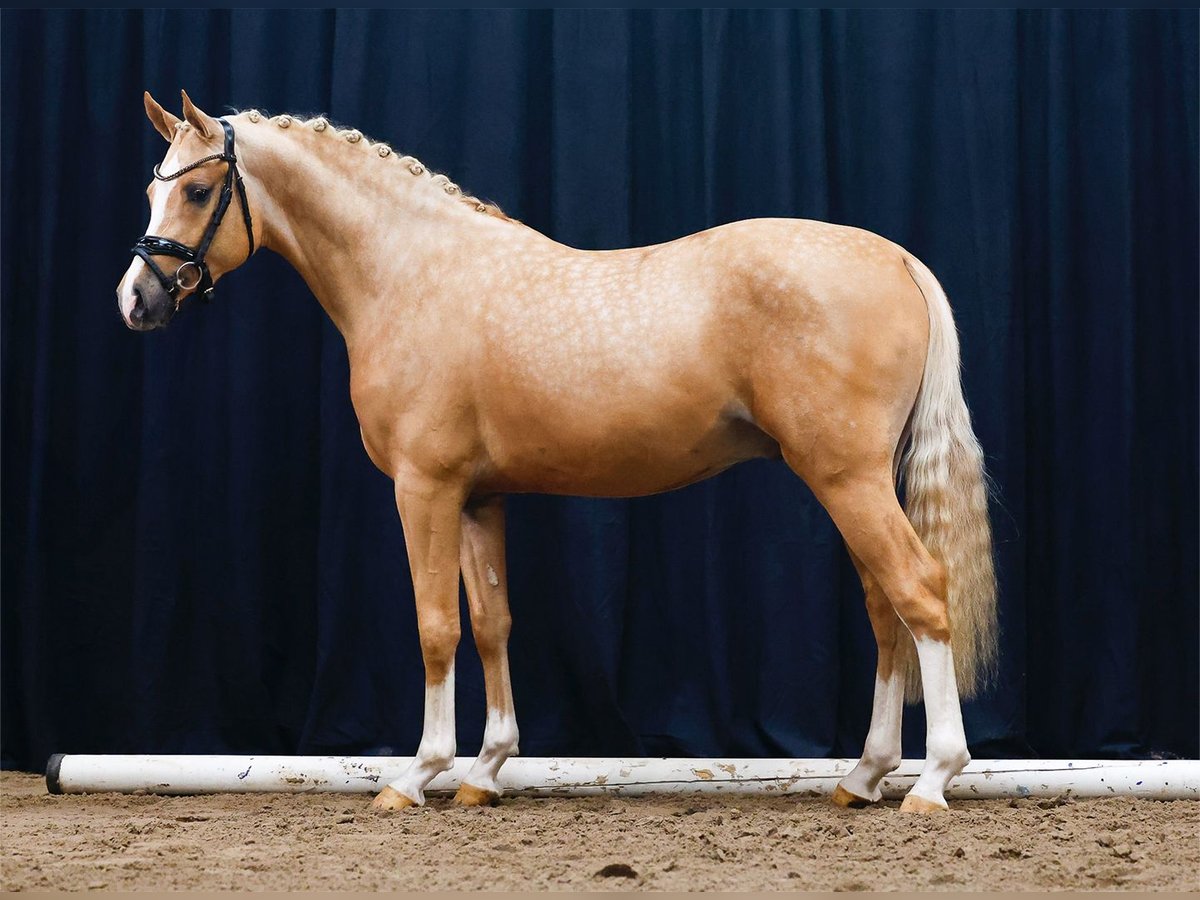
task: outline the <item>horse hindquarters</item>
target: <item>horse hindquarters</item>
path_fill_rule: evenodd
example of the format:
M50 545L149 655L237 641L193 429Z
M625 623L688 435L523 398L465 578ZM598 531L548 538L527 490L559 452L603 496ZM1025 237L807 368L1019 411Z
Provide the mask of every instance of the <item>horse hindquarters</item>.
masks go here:
M905 254L904 265L925 300L929 329L919 387L913 402L913 374L894 361L909 357L887 318L900 304L880 303L879 322L865 320L814 338L813 343L837 347L837 335L854 332L857 343L842 345L843 356L856 364L830 362L821 370L841 374L821 382L817 398L811 385L799 404L779 395L787 377L770 379L772 394L759 402L765 428L778 440L788 464L809 484L841 532L861 571L880 651L875 707L863 761L844 782L837 799L850 806L878 800L878 781L899 758L899 714L905 685L911 698L923 682L928 722L926 767L904 808L922 810L945 808L944 788L969 760L959 706L958 682L968 695L983 678L995 655L995 590L981 456L959 384L957 338L946 297L925 267ZM908 515L900 507L895 485L895 460L901 433L896 424L908 417L911 438L899 469L907 485ZM905 628L893 630L881 594Z

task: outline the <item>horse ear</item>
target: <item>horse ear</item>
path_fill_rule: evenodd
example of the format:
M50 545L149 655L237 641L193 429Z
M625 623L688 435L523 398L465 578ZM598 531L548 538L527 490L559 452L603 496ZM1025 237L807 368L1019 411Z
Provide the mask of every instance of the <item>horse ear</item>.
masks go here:
M184 117L187 121L203 139L209 139L220 131L220 126L215 119L204 112L194 105L185 91L181 91L183 106Z
M147 116L152 124L164 139L170 143L175 135L175 126L182 120L166 110L146 91L144 95L144 105Z

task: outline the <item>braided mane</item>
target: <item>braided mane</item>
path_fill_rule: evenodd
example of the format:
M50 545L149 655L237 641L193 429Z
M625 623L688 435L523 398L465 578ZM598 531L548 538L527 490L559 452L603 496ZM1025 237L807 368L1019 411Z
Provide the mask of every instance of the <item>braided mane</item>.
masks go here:
M337 127L322 115L306 118L289 114L269 116L257 109L241 111L253 123L268 121L281 128L297 127L337 137L352 145L360 145L380 159L399 161L413 176L428 178L432 184L441 188L446 195L471 206L479 212L509 221L514 221L495 204L464 193L447 175L432 172L416 158L410 155L396 153L388 143L369 139L358 129Z

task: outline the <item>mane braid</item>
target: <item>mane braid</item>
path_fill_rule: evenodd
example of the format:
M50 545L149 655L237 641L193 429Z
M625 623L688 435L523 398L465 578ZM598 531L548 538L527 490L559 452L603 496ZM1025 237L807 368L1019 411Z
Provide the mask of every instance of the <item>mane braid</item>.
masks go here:
M390 145L385 142L372 140L356 129L336 126L325 116L319 115L306 118L290 114L268 115L257 109L235 110L234 114L245 113L250 121L256 124L265 120L281 128L297 127L320 132L329 131L349 143L361 143L382 159L394 159L401 163L415 176L428 178L448 195L461 202L470 205L477 211L508 221L514 221L495 204L464 193L459 186L444 174L432 172L415 157L405 154L397 154Z

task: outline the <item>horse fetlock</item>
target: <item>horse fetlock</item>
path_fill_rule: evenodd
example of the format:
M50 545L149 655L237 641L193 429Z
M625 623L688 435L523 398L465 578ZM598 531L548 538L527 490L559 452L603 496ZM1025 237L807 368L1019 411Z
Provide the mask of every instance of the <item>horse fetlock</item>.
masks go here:
M881 799L880 780L896 766L888 766L886 761L882 762L866 753L855 766L839 783L838 788L847 797L841 797L835 794L834 800L838 805L851 806L856 805L848 801L849 797L869 803L874 803Z
M500 724L494 733L487 734L485 740L485 751L489 752L491 755L505 757L517 755L518 750L519 732L514 719Z
M927 765L935 765L941 770L949 773L948 778L956 777L972 761L963 736L949 735L947 736L930 736L927 740L926 755Z
M864 749L859 765L873 772L883 775L893 771L901 765L902 757L900 749L873 747L869 743Z
M452 768L455 760L456 748L454 744L443 746L428 749L423 746L418 750L417 761L424 770L434 775L442 773Z

